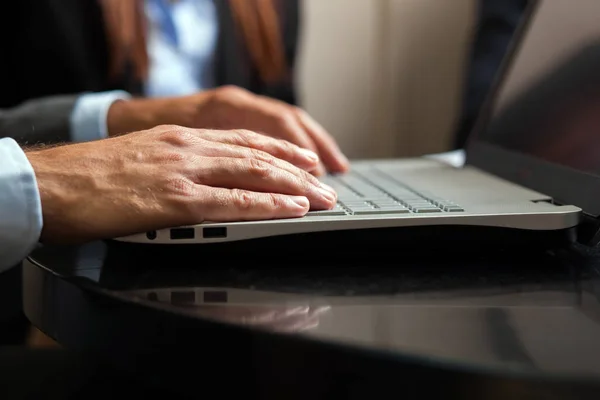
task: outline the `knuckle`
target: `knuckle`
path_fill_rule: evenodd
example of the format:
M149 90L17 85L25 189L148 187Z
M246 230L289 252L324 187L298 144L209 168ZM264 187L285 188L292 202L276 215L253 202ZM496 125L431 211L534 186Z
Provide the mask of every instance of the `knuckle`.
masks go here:
M237 129L233 131L236 136L238 143L243 146L248 147L257 147L260 143L260 136L257 134L251 131L243 129Z
M244 95L247 91L237 86L233 85L227 85L218 88L214 92L213 98L218 102L223 101L233 98L239 97Z
M168 190L177 194L185 197L192 196L195 191L195 186L190 180L185 178L181 176L172 176L167 178L165 186Z
M163 125L158 125L155 129L160 132L164 133L175 132L182 130L184 128L180 126L172 124L161 124Z
M218 89L217 90L222 93L231 93L229 94L242 93L243 91L244 90L235 85L230 84L222 86Z
M148 128L148 132L152 132L157 134L159 135L170 131L176 128L174 125L166 124L160 124L162 125L157 125L149 129Z
M248 172L252 175L262 180L270 178L272 174L271 166L269 164L257 159L248 159Z
M308 113L306 110L297 106L291 106L291 109L294 115L298 118L305 121L308 120L312 120L312 118Z
M162 164L165 163L179 163L184 161L185 160L185 156L180 152L172 151L168 151L163 153L157 154L155 156L155 161Z
M250 193L243 190L237 189L232 189L232 199L233 205L237 208L241 210L249 210L254 206L254 202L253 198Z
M254 132L251 131L246 129L235 129L234 132L239 136L245 138L247 138L255 135Z
M250 155L252 160L258 160L258 161L272 165L274 164L274 160L272 156L271 156L267 153L261 150L260 150L252 148L250 150Z
M170 200L170 204L173 205L178 214L186 218L197 215L202 205L199 201L199 197L198 186L194 184L191 180L179 175L173 175L166 180L163 192L163 196Z
M286 111L280 112L275 116L276 122L281 128L288 129L292 129L297 123L296 117L291 113Z
M177 126L169 126L169 128L164 129L159 138L162 141L168 144L179 147L191 144L195 139L195 137L189 129Z
M282 196L272 193L268 193L266 198L268 206L272 207L276 209L280 208L284 208L285 204L284 198Z
M279 144L284 153L293 153L297 151L299 147L290 142L286 140L279 140Z
M319 186L320 182L315 176L308 172L304 170L298 168L299 173L298 174L301 181L304 187L307 189L311 188L313 186Z

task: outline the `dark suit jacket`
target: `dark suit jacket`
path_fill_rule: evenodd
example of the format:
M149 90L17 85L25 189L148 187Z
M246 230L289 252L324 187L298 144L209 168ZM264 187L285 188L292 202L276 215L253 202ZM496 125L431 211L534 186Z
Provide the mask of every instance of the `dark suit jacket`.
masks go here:
M77 97L80 93L122 89L139 95L141 85L125 72L119 81L111 84L108 79L108 53L102 13L97 0L20 0L6 5L0 15L0 36L3 40L0 60L0 108L7 111L0 112L0 137L9 135L21 141L42 141L47 142L68 141L69 116ZM215 0L218 11L220 31L217 47L216 81L218 86L229 84L240 86L258 94L267 95L294 104L296 99L293 83L289 82L276 86L268 85L261 81L250 62L244 46L236 32L227 0ZM282 0L283 38L288 64L293 68L295 62L299 27L299 0Z

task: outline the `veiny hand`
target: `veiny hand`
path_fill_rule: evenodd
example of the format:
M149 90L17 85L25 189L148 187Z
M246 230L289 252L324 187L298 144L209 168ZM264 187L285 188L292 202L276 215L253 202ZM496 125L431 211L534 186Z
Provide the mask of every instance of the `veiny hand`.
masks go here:
M206 220L219 221L257 220L303 216L310 209L329 209L337 202L335 192L306 171L314 168L318 161L316 154L283 141L247 131L223 131L199 130L174 126L160 126L149 130L104 140L26 152L35 172L40 191L43 213L42 242L75 242L116 237L162 228L200 223Z
M159 124L170 123L197 128L216 129L247 129L273 137L283 139L317 153L322 161L313 172L317 175L321 175L327 170L334 173L346 172L349 167L348 161L339 148L335 140L312 118L303 110L283 102L262 96L258 96L238 87L228 86L188 96L173 98L151 99L140 99L114 103L108 113L108 129L111 134L118 134L134 130L145 129Z

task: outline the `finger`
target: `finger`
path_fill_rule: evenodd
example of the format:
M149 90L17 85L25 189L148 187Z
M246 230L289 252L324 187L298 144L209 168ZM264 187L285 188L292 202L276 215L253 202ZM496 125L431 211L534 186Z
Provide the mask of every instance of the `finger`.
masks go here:
M319 165L319 159L317 154L313 151L306 148L302 148L288 141L277 139L261 134L245 130L238 130L222 132L208 130L203 132L203 138L217 142L256 149L263 151L277 158L287 161L292 164L309 171L313 170Z
M242 189L256 192L303 196L309 200L310 208L316 210L331 209L335 204L337 200L335 193L325 188L315 179L316 183L278 167L276 163L272 164L253 158L240 158L210 157L204 158L199 163L194 182L207 186L231 189Z
M201 186L199 196L202 200L198 205L197 212L202 220L218 222L248 221L303 217L309 209L309 202L307 198L302 196L295 196L273 193L262 193L236 189L230 189Z
M279 124L278 130L272 134L282 139L290 142L302 148L307 149L318 155L318 148L317 146L306 131L300 124L296 118L292 117ZM318 164L309 172L313 172L317 176L321 176L325 174L326 170L320 158Z
M279 159L266 152L248 147L224 144L215 142L206 141L201 144L202 148L202 154L211 157L225 157L249 159L257 159L273 165L289 172L322 188L335 194L335 190L321 182L306 171L284 160Z
M194 309L197 313L207 317L211 317L217 319L228 322L252 324L263 324L273 322L277 317L277 310L262 306L253 307L241 306L201 306L199 307L194 307Z
M260 96L261 102L269 110L278 109L282 111L277 114L286 116L279 121L277 131L273 132L267 132L274 136L291 142L303 148L305 148L319 154L319 147L312 137L310 131L308 131L302 122L297 116L295 111L295 107L290 107L290 105L282 101L266 97ZM316 176L320 176L326 174L326 169L323 164L323 160L320 160L319 165L312 171Z
M348 171L350 165L348 160L341 151L333 137L326 132L326 130L304 111L299 108L297 114L300 122L314 142L316 146L316 150L320 157L323 163L329 171L336 173L340 173Z
M278 119L275 128L270 131L264 132L271 136L279 138L290 142L300 147L314 152L318 154L318 148L308 133L300 123L295 114L289 105L279 100L272 99L267 97L259 96L257 104L263 111L263 115L276 115ZM326 172L321 161L311 172L318 176L322 175ZM280 110L274 114L273 110Z

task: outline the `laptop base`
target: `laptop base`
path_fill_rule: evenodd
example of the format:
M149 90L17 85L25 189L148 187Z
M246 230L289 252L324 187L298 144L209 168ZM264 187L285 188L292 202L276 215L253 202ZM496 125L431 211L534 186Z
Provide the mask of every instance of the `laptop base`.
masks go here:
M211 256L226 257L230 255L252 257L252 261L259 261L263 258L282 257L282 267L293 257L308 258L324 257L341 258L348 254L357 254L396 253L399 257L418 256L433 252L460 253L478 253L487 254L491 251L507 248L511 251L546 250L565 248L576 242L577 228L571 228L556 230L528 230L496 227L474 226L440 225L442 226L417 226L397 228L357 229L340 231L330 231L285 235L228 242L221 242L206 244L165 244L131 243L111 241L111 246L147 251L151 248L167 251L172 250L198 256L204 259Z

